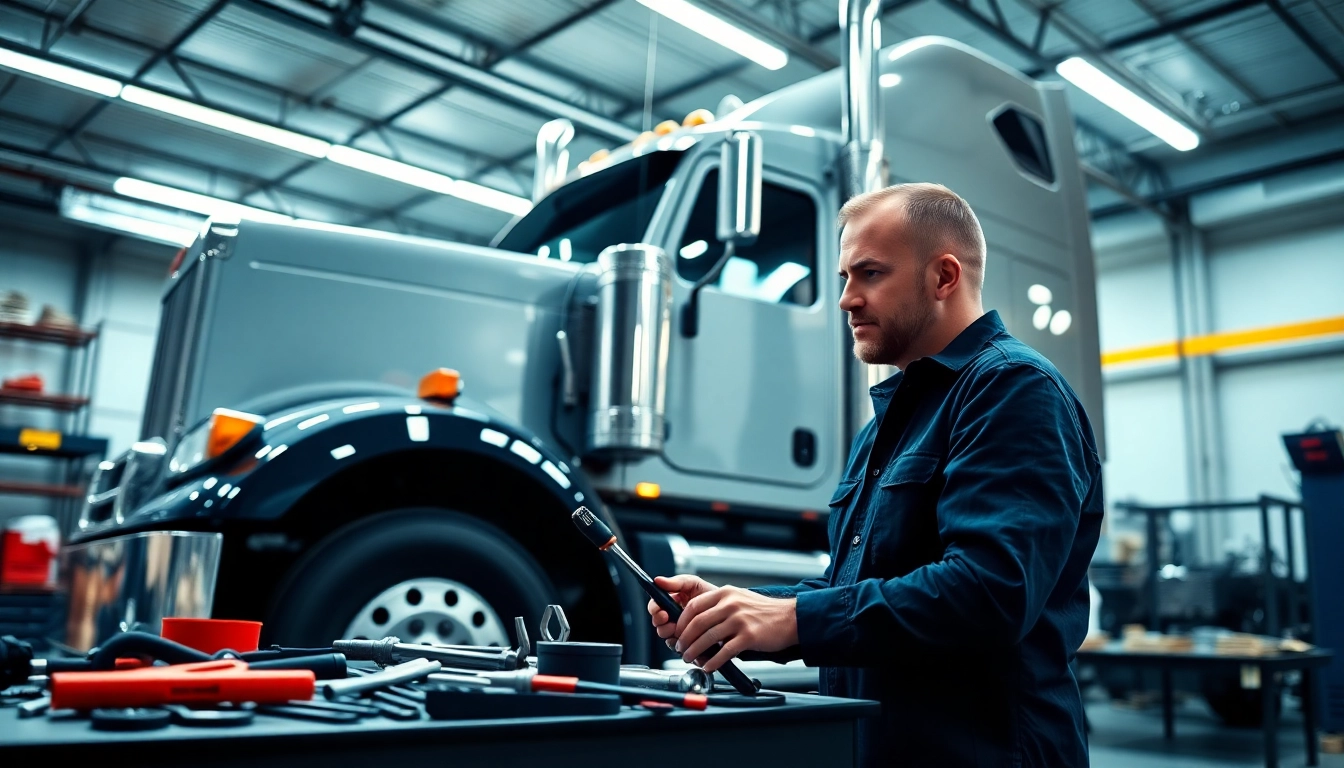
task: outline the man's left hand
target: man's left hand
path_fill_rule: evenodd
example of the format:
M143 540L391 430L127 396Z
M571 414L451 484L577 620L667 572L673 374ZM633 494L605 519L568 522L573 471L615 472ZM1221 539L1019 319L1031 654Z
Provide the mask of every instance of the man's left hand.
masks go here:
M725 586L698 596L688 602L677 624L677 650L688 663L700 658L717 643L724 643L714 656L702 665L707 672L713 672L739 653L750 650L769 652L779 651L798 644L796 598L771 598L740 588Z

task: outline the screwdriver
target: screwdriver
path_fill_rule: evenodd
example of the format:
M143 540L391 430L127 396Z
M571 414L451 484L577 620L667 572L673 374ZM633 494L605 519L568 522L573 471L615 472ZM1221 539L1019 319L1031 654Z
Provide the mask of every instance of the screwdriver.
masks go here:
M654 602L668 614L671 621L676 622L682 613L682 609L671 595L656 585L653 580L618 544L616 535L585 506L580 506L572 513L572 519L581 532L600 550L612 552L627 568ZM752 680L729 659L718 670L737 692L745 696L757 696L757 690ZM713 647L722 648L722 642Z
M585 681L576 677L545 675L538 674L531 670L520 670L515 672L488 673L477 675L463 675L439 673L430 675L430 682L470 688L494 688L511 689L517 693L541 692L610 694L619 695L626 704L639 704L645 702L656 702L703 711L710 701L704 694L681 692L659 691L636 687Z

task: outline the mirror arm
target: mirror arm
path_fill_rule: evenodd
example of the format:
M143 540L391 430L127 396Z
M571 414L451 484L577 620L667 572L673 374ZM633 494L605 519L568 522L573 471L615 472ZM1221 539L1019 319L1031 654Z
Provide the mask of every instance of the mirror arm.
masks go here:
M682 307L680 329L682 336L686 338L692 338L698 335L698 302L700 291L707 285L717 280L719 275L729 259L735 254L735 241L729 240L724 243L724 252L710 270L693 284L687 303Z

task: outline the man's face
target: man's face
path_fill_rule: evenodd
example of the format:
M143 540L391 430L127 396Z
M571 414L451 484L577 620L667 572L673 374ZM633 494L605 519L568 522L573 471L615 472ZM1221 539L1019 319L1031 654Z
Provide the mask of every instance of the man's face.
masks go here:
M935 321L934 302L925 284L927 260L919 256L912 240L906 234L899 200L888 200L850 220L842 231L839 270L844 282L839 308L848 313L854 340L854 355L867 364L894 364L905 357L911 346Z

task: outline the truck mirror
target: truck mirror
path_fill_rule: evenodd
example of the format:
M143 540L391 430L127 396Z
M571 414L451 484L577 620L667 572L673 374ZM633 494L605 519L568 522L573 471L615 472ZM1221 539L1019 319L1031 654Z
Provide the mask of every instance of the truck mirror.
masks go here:
M717 238L721 241L744 245L754 241L760 232L762 185L762 141L760 135L747 131L735 131L727 137L722 147L719 180L717 220Z

